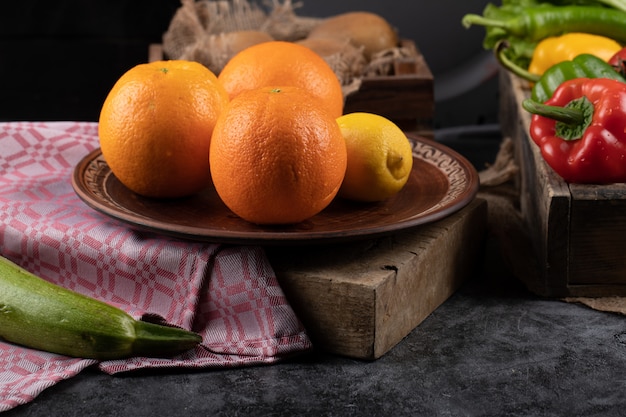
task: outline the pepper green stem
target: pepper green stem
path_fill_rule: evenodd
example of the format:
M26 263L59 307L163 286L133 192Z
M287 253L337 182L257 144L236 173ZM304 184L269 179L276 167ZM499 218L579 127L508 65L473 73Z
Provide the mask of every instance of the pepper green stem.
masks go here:
M465 28L469 28L473 25L485 26L484 27L500 28L504 29L508 31L510 25L505 21L488 18L482 16L477 14L466 14L462 19L462 24Z
M567 124L574 125L584 123L584 116L582 110L556 106L546 105L531 99L525 99L522 103L523 108L530 113L536 114Z
M476 14L466 14L461 21L462 24L466 29L473 25L477 25L489 28L496 28L501 29L508 34L523 38L529 34L524 20L519 18L514 18L506 20L500 20L486 17Z
M548 105L537 102L531 99L527 99L522 102L522 107L530 113L542 116L556 121L555 130L555 135L565 140L576 140L581 139L585 131L592 121L594 110L593 103L584 96L569 102L565 107Z
M535 83L539 81L541 77L538 75L530 72L516 64L506 56L506 52L510 47L509 42L505 40L501 40L497 42L494 48L494 52L497 59L501 66L517 76L528 81Z

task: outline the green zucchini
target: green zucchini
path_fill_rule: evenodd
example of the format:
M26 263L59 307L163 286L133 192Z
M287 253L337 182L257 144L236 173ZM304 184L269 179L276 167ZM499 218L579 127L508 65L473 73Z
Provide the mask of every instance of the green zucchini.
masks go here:
M179 328L164 326L136 320L123 311L113 306L53 284L29 272L0 255L0 337L9 342L36 349L74 357L108 360L136 356L159 357L170 356L194 348L202 339L200 335Z

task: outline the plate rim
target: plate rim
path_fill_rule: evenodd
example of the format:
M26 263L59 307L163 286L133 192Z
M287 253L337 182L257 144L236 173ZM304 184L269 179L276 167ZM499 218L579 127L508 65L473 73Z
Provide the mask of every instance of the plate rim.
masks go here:
M465 186L460 193L460 198L456 198L442 208L426 215L393 224L380 225L369 228L353 229L346 231L314 231L309 230L294 232L269 231L265 230L258 232L229 230L222 230L210 229L213 233L200 233L198 228L171 223L167 224L139 213L135 213L125 208L115 209L94 196L93 192L82 185L86 170L93 160L102 155L99 147L86 154L75 166L71 180L74 191L87 206L107 216L121 221L138 229L163 235L187 240L218 243L251 244L313 244L355 240L378 237L440 220L460 210L473 201L478 191L479 185L478 173L471 163L463 156L456 151L434 140L411 133L406 133L414 148L419 144L429 146L446 155L459 164L466 178ZM147 223L156 221L163 226L157 227ZM121 207L112 197L108 202ZM448 179L448 175L437 167ZM109 175L113 175L108 165ZM450 186L445 194L450 194ZM203 227L201 230L210 230Z

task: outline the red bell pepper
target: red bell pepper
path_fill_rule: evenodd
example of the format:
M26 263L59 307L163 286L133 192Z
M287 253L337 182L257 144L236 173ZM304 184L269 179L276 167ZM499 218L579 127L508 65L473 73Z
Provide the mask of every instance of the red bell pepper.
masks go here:
M620 182L626 182L626 83L609 79L598 79L579 78L563 82L556 90L553 96L543 104L530 100L524 100L523 107L533 114L530 126L530 136L540 148L543 157L549 166L565 180L571 183L591 183L602 184Z
M620 75L625 76L626 74L626 47L618 51L609 59L608 64L614 67L614 68Z

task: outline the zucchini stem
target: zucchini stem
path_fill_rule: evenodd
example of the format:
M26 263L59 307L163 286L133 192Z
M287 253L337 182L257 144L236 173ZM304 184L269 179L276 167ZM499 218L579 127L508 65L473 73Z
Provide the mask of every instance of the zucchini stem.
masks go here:
M135 339L132 346L132 356L169 356L191 349L201 342L202 338L199 334L179 328L160 325L142 321L135 321Z

